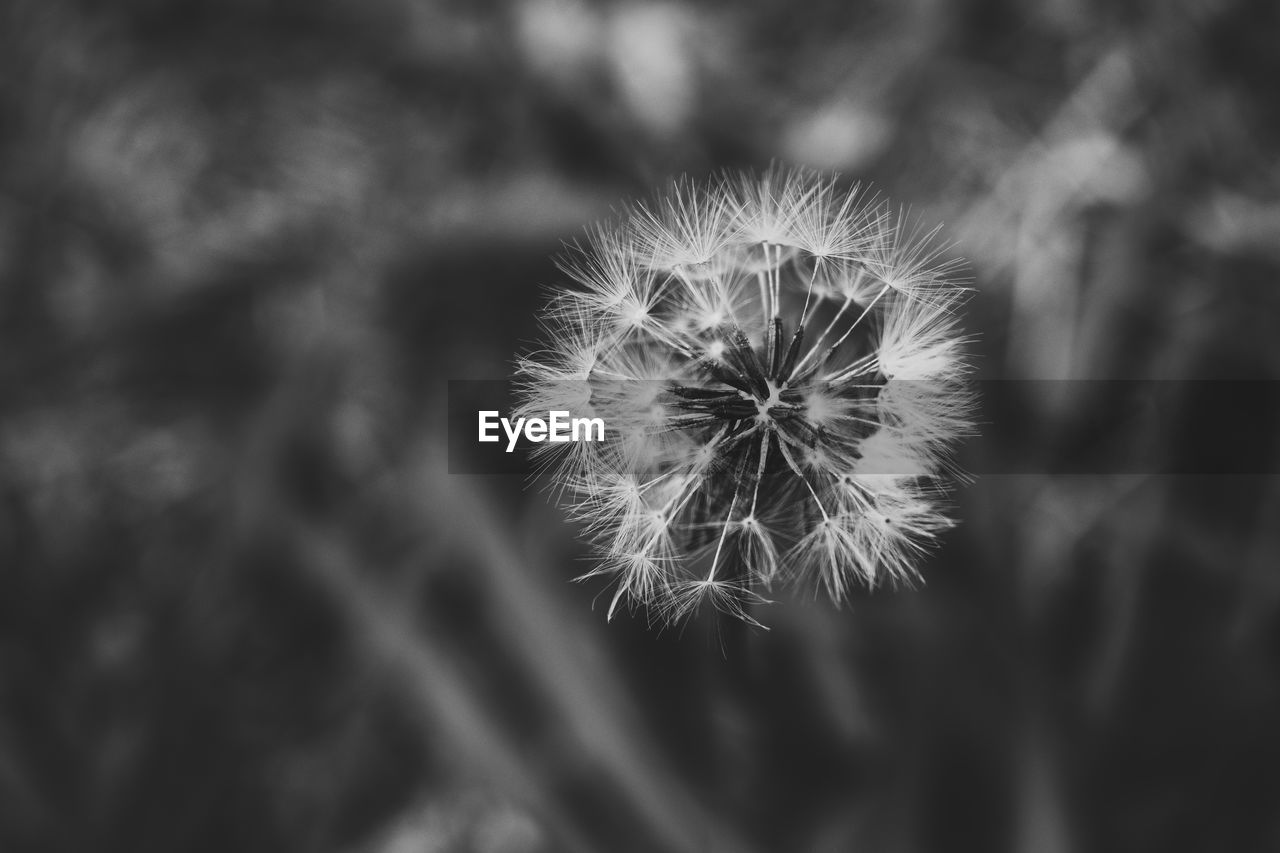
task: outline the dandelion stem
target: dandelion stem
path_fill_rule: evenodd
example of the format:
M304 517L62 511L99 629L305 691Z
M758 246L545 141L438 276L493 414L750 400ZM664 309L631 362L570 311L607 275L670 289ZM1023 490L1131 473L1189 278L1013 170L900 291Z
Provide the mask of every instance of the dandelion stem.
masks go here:
M821 334L815 341L812 348L800 361L795 368L797 370L806 363L815 352L823 341L839 321L849 306L853 301L853 296L846 296L845 300L835 315Z
M718 563L730 526L741 488L741 481L735 487L733 496L723 526L709 573L706 580L709 583L714 580Z
M816 279L816 275L823 260L821 256L815 260L813 271L810 277L805 300L800 317L799 323L802 327L806 321L814 284Z
M760 291L761 313L767 331L770 317L778 315L769 303L768 290L765 275L763 270L757 270L756 274L758 286Z
M768 260L768 249L771 245L775 251L776 261L769 261L769 267L772 283L774 309L775 313L779 312L781 308L780 288L781 246L774 244L766 244L766 260Z
M695 351L669 334L662 331L660 325L656 322L651 325L647 324L641 327L645 331L652 337L660 343L664 343L680 352L687 357L694 359L698 357Z
M791 441L782 431L777 432L780 438L779 448L788 465L806 487L813 498L824 519L829 519L829 516L813 487L788 450L786 445Z
M828 357L838 349L838 348L858 326L862 320L866 317L875 305L890 288L886 284L869 303L839 339L827 349L827 355ZM807 356L805 360L817 350L816 344L814 348Z
M874 352L866 355L846 367L832 372L823 377L824 381L840 382L851 377L871 373L871 367L877 360L878 354ZM873 387L883 387L877 385Z
M758 464L756 476L753 488L751 507L747 517L754 518L756 510L760 484L762 480L765 471L770 440L770 430L765 430L762 434L760 453L760 459Z
M766 330L766 343L768 367L768 376L772 379L778 380L779 360L781 356L783 333L783 322L781 317L775 315L770 325Z

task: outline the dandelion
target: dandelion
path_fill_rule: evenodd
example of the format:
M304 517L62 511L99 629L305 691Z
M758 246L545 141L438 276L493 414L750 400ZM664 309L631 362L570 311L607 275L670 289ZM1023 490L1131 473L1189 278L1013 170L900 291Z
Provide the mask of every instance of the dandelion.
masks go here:
M933 233L909 232L887 204L809 172L777 169L700 188L685 181L651 205L629 208L617 223L595 229L559 261L578 287L556 292L543 315L547 344L519 361L523 412L529 414L570 405L605 420L608 440L600 443L542 444L535 450L548 478L594 545L599 563L583 577L607 576L614 584L608 617L620 606L643 606L657 619L676 622L705 604L756 625L752 612L779 583L814 584L839 604L855 586L916 581L918 558L950 523L941 507L951 447L969 428L970 395L956 313L965 293L933 247Z

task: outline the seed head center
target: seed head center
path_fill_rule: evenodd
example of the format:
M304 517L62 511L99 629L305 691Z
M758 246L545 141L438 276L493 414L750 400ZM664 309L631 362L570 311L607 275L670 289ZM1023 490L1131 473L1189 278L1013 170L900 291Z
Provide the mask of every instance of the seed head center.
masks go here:
M756 404L758 412L758 419L762 421L770 420L772 416L769 411L773 407L781 404L781 390L773 380L768 380L766 384L769 391L769 396L765 399L756 398Z

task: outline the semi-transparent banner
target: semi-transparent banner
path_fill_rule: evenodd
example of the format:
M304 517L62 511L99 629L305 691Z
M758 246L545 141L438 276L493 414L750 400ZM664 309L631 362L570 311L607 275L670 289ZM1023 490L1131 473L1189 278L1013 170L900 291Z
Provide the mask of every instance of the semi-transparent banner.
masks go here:
M892 422L859 422L858 399L844 400L836 416L855 420L866 436L882 428L909 440L926 441L939 430L935 419L959 418L968 424L951 450L957 468L975 475L1051 474L1264 475L1280 473L1280 380L975 380L962 384L894 380L850 394L895 395ZM636 451L637 442L661 442L681 433L713 430L802 413L821 423L804 394L780 395L771 409L729 389L683 389L661 380L594 380L543 384L535 400L523 395L517 383L504 380L450 380L448 397L449 463L452 474L533 474L539 456L573 451L608 455ZM821 428L808 439L818 444L825 440ZM882 418L886 406L866 407ZM911 470L878 472L911 475Z

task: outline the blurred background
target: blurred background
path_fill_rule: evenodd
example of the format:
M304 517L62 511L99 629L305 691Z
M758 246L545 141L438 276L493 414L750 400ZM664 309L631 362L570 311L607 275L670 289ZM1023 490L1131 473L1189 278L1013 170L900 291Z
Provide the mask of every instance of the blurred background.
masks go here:
M443 431L446 379L506 377L515 352L536 338L535 309L559 275L549 258L587 224L678 175L799 163L868 182L927 223L943 222L977 289L965 320L983 379L1277 379L1280 365L1280 5L1264 0L937 0L826 2L182 0L6 0L0 6L0 851L349 851L355 853L582 851L1278 851L1280 831L1280 477L1046 474L1115 404L1101 383L1045 382L1016 402L1016 434L969 448L970 468L1027 472L979 477L954 496L960 525L923 565L923 589L860 595L842 610L802 595L767 608L767 634L700 618L679 631L653 632L638 615L605 622L599 585L573 583L586 553L554 504L518 478L448 475ZM1186 393L1164 417L1229 445L1243 425ZM1154 439L1122 421L1108 440L1141 447Z

